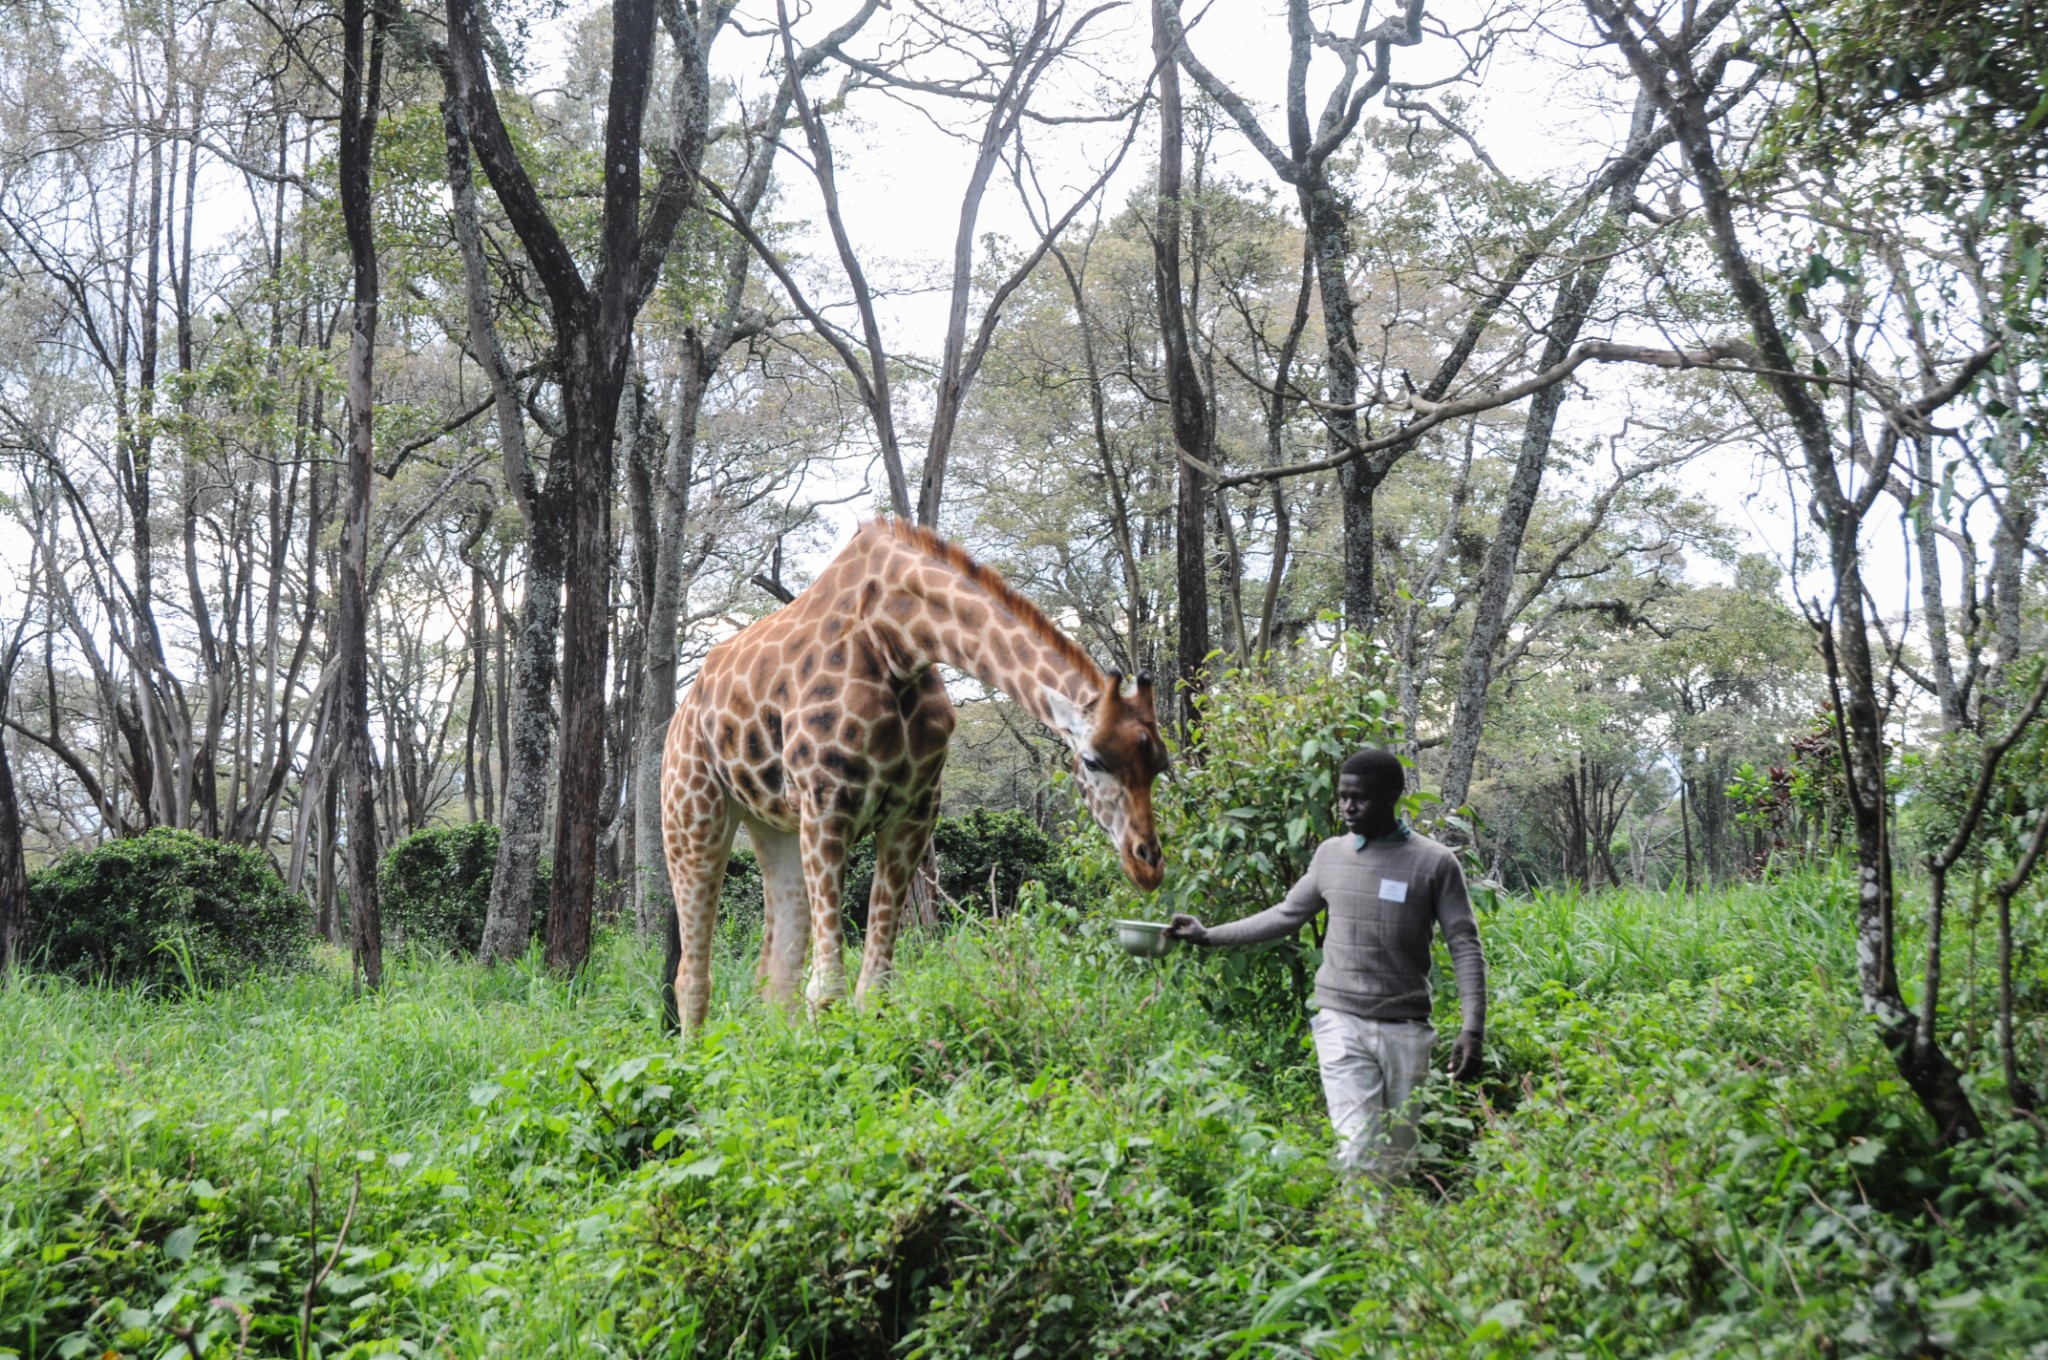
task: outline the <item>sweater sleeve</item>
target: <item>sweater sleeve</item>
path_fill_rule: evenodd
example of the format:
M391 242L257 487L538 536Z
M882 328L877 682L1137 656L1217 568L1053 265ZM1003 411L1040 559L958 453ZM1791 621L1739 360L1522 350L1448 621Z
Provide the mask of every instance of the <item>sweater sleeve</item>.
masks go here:
M1484 1034L1487 1002L1486 966L1476 918L1472 908L1464 876L1455 856L1446 855L1439 870L1436 897L1436 917L1452 959L1460 1001L1462 1030Z
M1316 867L1313 858L1309 868L1280 902L1265 910L1233 922L1208 927L1206 943L1212 946L1232 946L1250 944L1278 938L1294 933L1304 923L1324 908L1325 901L1316 881Z

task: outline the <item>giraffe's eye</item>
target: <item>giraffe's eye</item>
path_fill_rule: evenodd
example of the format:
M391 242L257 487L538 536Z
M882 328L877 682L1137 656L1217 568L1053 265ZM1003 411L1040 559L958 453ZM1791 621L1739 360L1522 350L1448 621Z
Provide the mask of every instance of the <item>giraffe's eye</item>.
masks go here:
M1106 766L1098 757L1091 753L1082 753L1081 760L1084 766L1092 772L1101 773L1106 772Z

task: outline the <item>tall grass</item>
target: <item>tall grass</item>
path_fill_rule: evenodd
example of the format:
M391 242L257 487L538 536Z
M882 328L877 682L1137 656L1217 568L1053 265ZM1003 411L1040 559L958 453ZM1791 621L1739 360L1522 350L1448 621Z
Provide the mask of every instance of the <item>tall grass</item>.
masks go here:
M1853 1005L1846 897L1817 877L1697 895L1552 893L1502 903L1483 921L1496 995L1485 1084L1425 1088L1426 1178L1366 1204L1333 1177L1311 1063L1283 1009L1220 1008L1221 960L1181 954L1154 965L1119 955L1103 922L1055 907L909 944L888 1003L794 1022L751 998L753 940L721 936L712 1026L686 1047L656 1031L656 951L613 935L572 985L528 962L492 971L425 955L402 961L379 996L353 998L342 965L165 1000L31 979L0 995L0 1343L21 1354L946 1356L1609 1355L2024 1353L2048 1330L2048 1152L2024 1123L1959 1161L1936 1155Z
M1486 922L1486 949L1499 986L1513 994L1553 984L1590 995L1661 989L1673 981L1702 982L1741 968L1784 982L1812 978L1847 984L1855 959L1849 900L1842 880L1818 873L1766 884L1739 884L1699 893L1631 888L1588 891L1569 885L1542 889L1525 898L1506 898Z

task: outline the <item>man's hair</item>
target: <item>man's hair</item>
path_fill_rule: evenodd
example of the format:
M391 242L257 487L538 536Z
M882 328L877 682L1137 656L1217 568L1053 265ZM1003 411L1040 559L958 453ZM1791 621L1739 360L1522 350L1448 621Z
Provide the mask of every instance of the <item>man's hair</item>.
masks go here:
M1385 749L1363 749L1345 759L1339 774L1357 778L1364 786L1368 795L1376 797L1399 797L1406 789L1406 771L1398 757Z

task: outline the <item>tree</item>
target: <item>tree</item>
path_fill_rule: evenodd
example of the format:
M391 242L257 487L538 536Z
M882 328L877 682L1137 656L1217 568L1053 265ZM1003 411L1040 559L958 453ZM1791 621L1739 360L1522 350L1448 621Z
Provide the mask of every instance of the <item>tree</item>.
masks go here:
M346 362L347 464L336 647L340 672L335 694L347 828L352 957L362 983L375 991L382 983L382 931L378 909L376 875L379 856L374 757L370 742L367 639L370 592L367 578L374 457L373 365L378 323L380 274L372 221L371 172L390 10L377 0L344 0L339 174L344 221L353 276L350 337Z
M1153 0L1153 53L1159 68L1160 145L1156 219L1152 234L1165 401L1176 456L1176 507L1175 524L1178 643L1176 661L1183 740L1192 735L1195 703L1210 650L1210 629L1206 529L1209 510L1207 485L1202 470L1210 460L1209 410L1190 347L1182 275L1182 158L1183 124L1179 75L1173 52L1173 35L1179 24L1167 12L1178 0Z
M637 314L689 199L688 158L671 147L643 222L641 214L641 131L652 69L656 17L652 0L614 0L611 81L605 128L602 208L596 268L587 281L503 122L485 65L483 31L473 0L448 0L449 61L473 146L546 292L560 370L563 430L558 440L568 473L561 701L563 719L556 817L555 862L545 951L551 968L572 973L587 959L596 880L598 819L605 747L604 683L610 623L610 494L613 483L613 442ZM698 21L721 25L731 10L728 5L707 10Z
M1406 0L1400 11L1372 25L1373 6L1362 5L1351 33L1317 28L1307 0L1289 0L1287 16L1289 47L1285 146L1268 134L1252 106L1193 55L1175 12L1160 8L1161 19L1171 27L1179 61L1209 98L1225 110L1281 180L1295 190L1316 271L1325 349L1323 401L1316 407L1327 426L1331 465L1339 467L1344 509L1344 602L1350 628L1368 633L1376 612L1373 578L1372 496L1386 472L1358 459L1360 440L1357 328L1349 278L1351 223L1346 199L1335 180L1332 164L1356 128L1367 105L1391 84L1393 48L1420 42L1425 0ZM1310 124L1306 75L1317 47L1334 52L1340 73L1315 123Z
M1984 1128L1959 1072L1934 1035L1923 1033L1900 993L1895 950L1896 895L1890 852L1885 742L1872 650L1859 537L1866 517L1885 484L1883 475L1854 480L1855 451L1845 457L1820 388L1794 353L1781 317L1736 218L1736 201L1715 139L1718 68L1691 59L1703 44L1702 20L1720 16L1683 11L1668 33L1657 17L1601 0L1587 0L1587 8L1604 40L1614 45L1671 125L1705 221L1714 259L1755 346L1761 379L1789 420L1832 578L1830 596L1809 605L1840 715L1858 868L1859 981L1864 1003L1903 1076L1946 1138L1975 1138ZM1879 470L1891 467L1901 436L1962 393L1997 353L1994 341L1927 393L1889 409L1870 462Z
M0 736L0 982L20 964L27 919L27 882L22 840L22 828L11 765L8 758L6 741ZM0 674L13 670L10 664Z

